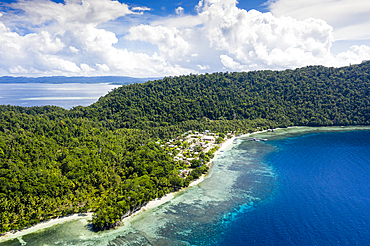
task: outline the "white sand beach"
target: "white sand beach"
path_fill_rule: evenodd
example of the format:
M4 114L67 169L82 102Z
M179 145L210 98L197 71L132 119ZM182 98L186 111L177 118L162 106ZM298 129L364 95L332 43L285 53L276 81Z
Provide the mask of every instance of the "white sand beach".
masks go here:
M188 187L182 189L176 192L173 192L168 194L161 198L158 198L149 202L148 203L147 205L142 207L142 208L131 215L127 217L122 220L123 223L129 219L133 216L143 211L149 210L161 205L172 200L175 196L176 193L180 192L189 187L192 187L197 185L204 181L205 177L208 174L204 174L206 175L203 175L198 179L191 182ZM228 139L222 143L220 147L215 153L213 158L211 159L209 163L213 163L212 162L220 152L227 149L233 142L236 137L235 137ZM244 134L243 136L239 136L241 137L245 136Z
M39 230L54 226L55 225L63 223L69 221L84 218L89 220L93 219L92 218L93 213L81 213L77 214L73 214L68 216L64 216L59 218L52 219L47 221L41 222L35 225L30 227L13 233L11 232L5 233L5 235L1 236L0 239L0 243L9 240L28 234L32 233Z
M73 220L84 218L91 220L93 213L83 213L81 214L75 214L58 218L53 219L39 223L31 227L21 230L14 232L9 232L0 237L0 243L6 241L40 230ZM175 192L170 193L159 199L152 200L145 206L144 206L139 210L127 217L122 220L123 223L134 216L143 211L149 210L161 205L172 200L177 192L180 192L187 188L185 188ZM223 142L218 150L215 152L214 157L210 160L209 165L215 159L220 152L226 150L233 142L236 138L240 138L250 135L246 134L238 137L233 137ZM200 178L190 183L189 187L195 186L201 183L204 179L206 175L202 175Z

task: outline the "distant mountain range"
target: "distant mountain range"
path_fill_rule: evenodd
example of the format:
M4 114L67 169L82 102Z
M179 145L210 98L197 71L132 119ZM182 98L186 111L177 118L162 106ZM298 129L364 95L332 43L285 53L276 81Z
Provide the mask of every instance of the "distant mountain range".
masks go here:
M142 83L151 80L162 79L160 78L138 78L122 76L109 76L87 77L67 77L63 76L41 77L20 77L4 76L0 78L0 83L47 83L51 84L72 83L85 83L89 84L96 83L106 83L123 85L135 83Z

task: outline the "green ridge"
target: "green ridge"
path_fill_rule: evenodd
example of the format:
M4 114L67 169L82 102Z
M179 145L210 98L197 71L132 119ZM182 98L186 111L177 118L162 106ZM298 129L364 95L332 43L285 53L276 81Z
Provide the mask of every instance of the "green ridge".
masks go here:
M0 106L0 232L20 229L51 218L74 213L91 211L96 212L93 220L95 229L105 229L118 225L122 216L153 199L188 185L191 180L206 170L198 170L184 180L178 176L179 169L183 168L183 163L174 161L168 154L167 150L157 143L172 138L189 130L203 131L207 129L218 133L237 132L251 132L258 128L263 129L295 125L316 126L345 125L370 125L370 61L362 64L339 68L328 68L320 66L312 66L294 70L276 71L257 71L245 73L220 73L171 77L139 84L133 84L117 88L89 107L78 107L68 110L52 106L26 108L13 106Z

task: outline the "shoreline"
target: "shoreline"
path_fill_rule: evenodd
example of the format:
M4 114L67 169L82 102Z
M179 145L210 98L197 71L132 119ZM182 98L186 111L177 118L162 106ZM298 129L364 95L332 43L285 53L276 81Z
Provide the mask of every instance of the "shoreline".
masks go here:
M55 225L64 223L70 221L85 218L91 220L93 213L91 212L89 213L83 213L73 214L57 218L51 219L50 220L41 222L33 226L14 232L7 232L0 236L0 243L20 237L37 231L51 227ZM152 209L161 205L168 202L174 198L176 194L186 189L197 185L203 182L208 173L198 178L198 179L191 182L188 187L185 187L175 192L168 193L161 198L149 201L148 204L139 209L139 210L124 218L120 221L123 223L131 218L136 215L142 212L147 210ZM211 164L220 152L228 148L233 143L234 139L239 138L246 135L236 137L234 136L231 138L226 140L221 144L219 149L214 153L214 157L207 163L207 166Z
M12 231L4 233L0 236L0 243L11 240L15 239L22 236L60 224L70 221L84 218L90 220L92 219L93 213L92 212L88 213L83 213L73 214L41 222L33 226L20 230L13 232ZM169 193L160 198L155 199L150 201L144 206L137 211L126 217L121 220L122 224L134 216L144 211L152 209L170 201L174 198L176 194L183 191L188 188L195 186L203 182L208 173L198 178L198 179L191 182L188 187L185 187L177 191ZM261 130L250 133L248 133L238 136L234 136L225 140L225 141L221 143L220 148L214 153L214 157L206 165L211 165L218 155L232 145L235 139L247 137L253 134L256 134L268 132L268 130ZM360 126L348 126L348 128L353 128L360 130L362 127L366 128L370 126ZM296 128L301 128L298 126L292 126L285 128L274 128L273 130ZM342 130L347 128L346 126L334 126L334 128L338 127L338 128ZM322 127L311 127L314 128L324 128ZM333 126L328 126L332 128Z
M20 237L37 231L51 227L58 224L64 223L70 221L84 218L88 219L92 219L93 212L88 212L90 213L83 213L73 214L57 218L49 219L51 220L44 221L32 226L15 232L7 232L0 236L0 243Z
M193 180L189 185L188 187L181 188L180 190L166 194L162 198L158 198L154 200L148 202L148 204L144 206L139 210L127 217L126 217L121 221L123 222L127 220L133 216L143 211L145 211L154 208L163 204L173 199L176 194L185 190L186 189L197 185L204 181L205 177L209 174L207 173L208 174L204 174L197 179L198 180ZM219 149L214 153L214 157L206 164L210 165L215 159L220 152L226 149L230 146L231 146L234 140L235 139L240 137L233 137L229 139L228 139L222 143L221 144Z

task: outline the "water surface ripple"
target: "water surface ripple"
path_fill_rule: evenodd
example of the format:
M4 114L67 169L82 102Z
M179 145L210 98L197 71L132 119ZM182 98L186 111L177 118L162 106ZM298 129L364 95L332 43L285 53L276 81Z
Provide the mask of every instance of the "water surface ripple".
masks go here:
M338 128L308 128L282 129L272 133L263 133L258 137L270 139L266 142L256 142L239 139L227 150L218 155L209 174L203 182L196 186L188 188L176 194L175 198L164 204L134 216L118 229L97 233L91 232L91 223L85 219L76 220L45 229L2 244L3 245L123 245L367 245L370 241L370 130L359 128Z

